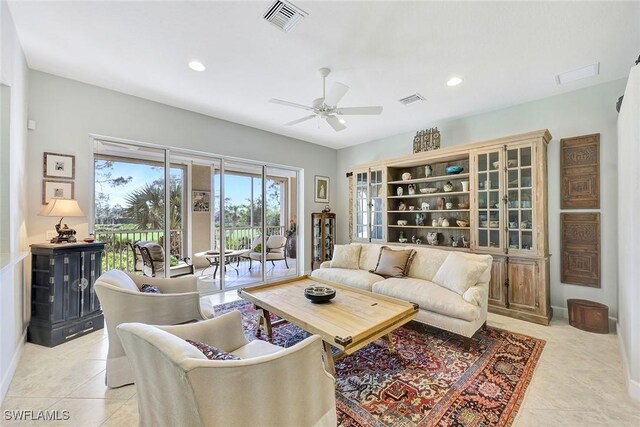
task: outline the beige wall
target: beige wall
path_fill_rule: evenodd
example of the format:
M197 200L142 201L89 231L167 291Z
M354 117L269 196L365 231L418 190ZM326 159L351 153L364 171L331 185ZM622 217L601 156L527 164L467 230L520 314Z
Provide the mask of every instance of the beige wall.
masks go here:
M211 222L212 224L211 212L192 212L192 249L193 253L205 251L212 249L211 238ZM212 175L211 168L207 166L192 165L192 191L206 191L211 192L211 185ZM195 259L195 256L193 261L196 267L205 267L209 264L203 259ZM213 203L213 194L211 194L211 203Z
M0 224L2 244L0 252L0 401L4 398L16 368L23 345L26 325L26 300L28 296L24 273L23 251L27 250L27 243L25 222L27 185L25 167L25 161L27 142L27 65L6 2L2 1L0 5L1 32L0 83L10 88L9 117L3 117L1 121L4 128L9 123L8 138L2 137L0 151L0 181ZM1 133L7 137L7 130L3 129ZM1 92L6 95L5 89Z

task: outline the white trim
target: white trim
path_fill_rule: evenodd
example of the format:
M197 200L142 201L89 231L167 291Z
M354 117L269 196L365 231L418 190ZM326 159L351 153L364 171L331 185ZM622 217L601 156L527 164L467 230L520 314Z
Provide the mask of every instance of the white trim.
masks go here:
M0 383L0 403L3 402L16 371L22 354L24 349L26 340L27 328L25 327L17 349L15 351L8 368L5 374Z
M618 333L617 336L618 345L621 357L621 361L623 368L623 372L629 396L633 399L640 401L640 382L635 381L630 377L630 373L628 361L626 353L626 349L622 337L622 333ZM619 331L620 329L619 325L616 325Z

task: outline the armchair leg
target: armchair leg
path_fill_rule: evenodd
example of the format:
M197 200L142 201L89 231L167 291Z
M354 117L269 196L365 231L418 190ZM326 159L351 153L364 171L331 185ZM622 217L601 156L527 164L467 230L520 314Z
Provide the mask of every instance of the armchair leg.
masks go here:
M252 267L252 258L249 258L249 263L250 263L249 267L249 271L251 271Z
M289 269L289 268L286 255L285 256L284 260L285 262L286 268Z
M274 260L271 260L273 268L274 266L275 268L275 265Z

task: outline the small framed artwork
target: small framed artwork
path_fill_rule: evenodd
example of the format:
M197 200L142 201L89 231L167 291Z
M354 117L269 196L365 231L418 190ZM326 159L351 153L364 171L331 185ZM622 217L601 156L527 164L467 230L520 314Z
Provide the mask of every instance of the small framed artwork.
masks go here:
M45 178L58 178L75 179L75 156L48 152L44 152L43 159L43 174Z
M69 181L47 180L43 180L42 199L42 205L47 204L52 197L54 198L73 199L74 197L74 183Z
M314 201L317 203L329 203L329 195L330 181L329 177L319 176L315 175L315 182Z
M210 192L206 191L192 191L192 212L210 212Z

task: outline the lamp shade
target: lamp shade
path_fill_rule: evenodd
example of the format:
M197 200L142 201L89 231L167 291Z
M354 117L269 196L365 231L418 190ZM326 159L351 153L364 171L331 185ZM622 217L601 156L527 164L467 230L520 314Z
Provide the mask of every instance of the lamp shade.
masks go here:
M47 205L37 214L41 216L58 217L81 217L85 216L76 199L71 199L51 198Z

